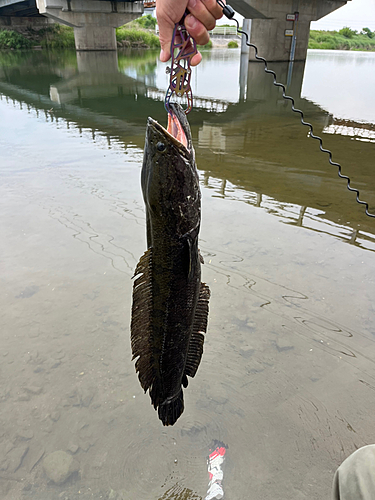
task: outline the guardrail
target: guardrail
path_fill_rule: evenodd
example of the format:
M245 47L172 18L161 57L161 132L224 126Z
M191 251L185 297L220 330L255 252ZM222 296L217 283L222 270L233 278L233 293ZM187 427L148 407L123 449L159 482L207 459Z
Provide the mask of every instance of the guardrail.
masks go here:
M216 26L214 29L208 32L210 36L214 36L231 37L235 36L241 39L241 35L237 33L237 29L236 26L231 27L225 26ZM159 28L157 24L155 28L156 34L159 34Z
M222 26L218 25L220 26L216 26L213 30L209 31L209 35L212 36L236 36L240 37L241 36L237 33L237 29L236 26L229 26L231 27L226 26Z

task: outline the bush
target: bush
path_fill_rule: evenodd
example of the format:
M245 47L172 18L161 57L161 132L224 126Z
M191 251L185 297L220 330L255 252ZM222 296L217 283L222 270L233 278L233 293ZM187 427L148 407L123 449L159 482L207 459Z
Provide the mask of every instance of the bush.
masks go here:
M41 44L43 47L54 48L75 48L74 33L74 29L65 25L55 24L39 32L42 36Z
M345 27L340 30L339 29L339 34L349 39L353 38L353 36L357 34L357 31L353 30L352 29L348 27Z
M238 48L238 43L235 41L229 41L227 47L230 48Z
M22 35L12 30L2 30L0 33L0 49L27 49L32 47L32 42L26 38Z

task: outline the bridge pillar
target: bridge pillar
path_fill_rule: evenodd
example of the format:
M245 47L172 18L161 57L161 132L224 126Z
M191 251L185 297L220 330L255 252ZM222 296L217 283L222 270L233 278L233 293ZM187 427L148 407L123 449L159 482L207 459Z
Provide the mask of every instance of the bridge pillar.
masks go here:
M315 21L346 4L348 0L234 0L230 2L236 10L247 18L252 19L251 25L250 42L257 46L259 50L259 55L270 61L291 61L293 36L288 36L292 30L296 36L295 43L294 60L306 60L310 27L310 22ZM294 22L292 19L288 20L287 15L298 13L298 22ZM255 54L254 49L250 49L249 60L255 60Z
M275 19L253 19L251 26L251 30L250 41L258 47L259 51L258 55L262 56L269 61L291 61L292 36L285 36L286 30L292 30L294 25L290 21ZM296 37L296 42L294 60L299 61L305 61L307 54L310 26L310 21L306 21L299 19L295 26L298 30ZM249 60L255 61L255 51L250 49Z
M117 50L117 46L115 32L115 28L123 25L141 16L143 12L143 1L129 2L119 2L95 0L36 0L39 13L51 18L57 22L63 24L73 27L74 31L76 50L80 51L93 50Z

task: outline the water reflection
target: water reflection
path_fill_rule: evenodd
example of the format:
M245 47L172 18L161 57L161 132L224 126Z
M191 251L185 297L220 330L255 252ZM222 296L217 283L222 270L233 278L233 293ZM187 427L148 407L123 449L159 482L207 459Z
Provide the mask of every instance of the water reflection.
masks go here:
M265 73L262 64L252 62L249 66L247 100L232 105L229 101L197 96L195 100L197 112L191 115L192 133L199 150L208 149L210 153L198 166L208 172L208 176L220 179L238 188L238 196L247 201L255 195L242 196L242 190L254 192L279 202L280 210L270 209L270 213L279 216L284 210L285 203L300 207L298 214L310 207L315 218L329 220L340 227L349 220L355 231L360 220L365 232L371 229L354 203L354 198L345 193L345 183L336 178L336 173L320 152L317 156L317 146L306 141L306 132L290 111L290 104L282 99L281 91L274 88L271 76ZM70 127L74 124L81 130L90 128L93 139L104 134L110 146L112 140L126 141L131 135L139 148L143 148L143 131L146 116L150 115L163 123L166 113L157 101L164 99L164 88L153 87L159 79L160 67L156 53L127 51L119 55L118 62L115 54L81 53L76 62L70 53L62 66L61 58L51 55L49 59L43 53L7 62L7 55L3 60L0 87L4 96L34 108L36 113L43 108L47 121L64 119ZM334 117L316 105L300 96L305 68L305 63L295 63L293 70L293 78L287 91L296 98L296 106L303 109L308 119L313 122L316 133L329 136L331 149L337 156L347 145L345 135L360 140L374 141L374 126L344 121ZM372 151L352 142L343 162L344 172L353 178L353 184L361 187L361 197L374 205L375 193L368 166L372 157ZM270 67L277 72L280 81L286 81L288 70L287 63L272 63ZM35 57L41 58L42 77L38 77L38 88L29 66L35 67ZM297 178L301 188L291 192L289 188L291 182L295 183ZM336 204L343 205L344 215L337 216ZM56 80L58 74L60 81L49 84L48 93L44 91L47 81ZM208 64L216 58L213 52L207 59ZM264 162L266 148L271 148ZM271 160L283 157L282 163ZM233 158L237 165L233 169ZM224 111L221 117L216 113Z
M163 430L146 396L142 395L130 359L129 331L132 275L145 243L145 219L139 184L146 118L150 115L164 123L166 118L161 102L165 74L160 72L156 54L138 52L137 59L120 53L116 72L114 60L78 61L74 54L32 53L1 53L0 72L1 147L3 154L0 189L1 229L3 237L1 391L2 418L0 495L5 499L22 497L41 500L105 498L128 499L204 498L208 486L207 452L214 438L229 444L230 450L225 486L227 498L328 497L331 480L331 471L350 451L372 439L373 390L374 328L374 228L340 180L298 122L259 65L250 67L247 96L241 103L237 86L226 93L222 78L201 92L202 104L189 115L201 178L203 202L201 250L205 260L203 276L212 289L212 310L204 361L197 379L187 396L186 412L173 429ZM372 125L344 121L299 95L303 69L295 65L295 79L290 88L320 134L374 207L373 146L371 135ZM55 450L63 450L80 463L80 473L61 485L48 482L42 461ZM234 67L235 57L219 54L219 73ZM215 66L215 51L211 52L208 68ZM345 135L343 127L352 128L355 135Z

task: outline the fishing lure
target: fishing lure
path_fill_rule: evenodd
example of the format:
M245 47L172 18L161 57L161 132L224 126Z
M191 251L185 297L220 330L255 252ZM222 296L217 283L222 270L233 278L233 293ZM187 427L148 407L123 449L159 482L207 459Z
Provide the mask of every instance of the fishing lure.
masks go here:
M171 115L170 104L171 97L175 94L179 97L187 96L187 108L184 110L187 115L192 109L193 103L193 97L190 83L191 79L191 59L198 53L195 40L190 35L187 31L184 23L187 13L186 11L181 21L175 24L171 45L171 54L172 60L171 67L166 69L170 76L170 83L165 98L165 110Z

